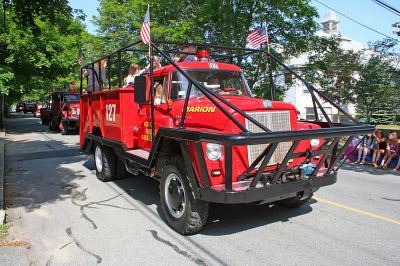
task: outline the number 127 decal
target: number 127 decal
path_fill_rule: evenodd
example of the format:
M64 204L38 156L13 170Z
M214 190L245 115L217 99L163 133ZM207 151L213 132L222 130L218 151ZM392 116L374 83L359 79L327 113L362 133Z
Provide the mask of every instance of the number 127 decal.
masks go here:
M116 114L116 104L106 104L106 108L105 117L106 121L110 121L114 122L116 117L115 112Z

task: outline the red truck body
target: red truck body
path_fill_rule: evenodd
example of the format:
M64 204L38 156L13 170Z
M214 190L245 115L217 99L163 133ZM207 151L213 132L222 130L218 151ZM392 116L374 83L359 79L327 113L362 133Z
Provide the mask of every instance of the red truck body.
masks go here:
M80 143L82 148L84 141L84 137L89 133L97 132L104 138L123 143L125 147L135 154L147 159L152 147L151 130L151 105L149 100L146 104L139 105L134 102L134 88L121 88L108 90L81 95ZM236 126L217 108L205 97L189 99L186 121L185 125L187 129L199 130L212 133L239 134ZM266 109L263 104L263 99L253 98L248 95L240 96L225 96L227 100L242 110L255 116L279 117L281 115L287 117L287 127L280 130L320 129L319 125L297 121L297 110L292 104L272 100L271 108ZM179 128L180 117L184 106L184 99L179 99L169 104L165 103L155 106L155 135L159 128ZM251 149L246 145L236 147L233 151L232 181L236 182L243 171L249 167L249 149ZM218 189L223 189L219 185L224 184L225 168L222 160L215 161L209 160L205 155L207 172L210 176L211 185ZM200 166L196 157L194 142L188 144L189 152L197 177L201 178L200 171ZM211 69L209 63L182 63L178 64L185 70L194 69ZM170 65L154 71L154 77L169 77L176 69ZM221 63L213 63L212 67L219 70L236 71L241 72L241 69L233 65ZM302 140L294 152L304 151L308 149L318 149L323 143L322 139L317 147L311 147L309 140ZM276 160L282 160L290 145L284 143L280 147L281 151ZM305 158L297 158L289 163L289 168L298 165ZM285 121L281 121L272 126L272 130L279 130L280 123ZM166 95L169 95L170 85L169 81L165 87ZM238 117L239 122L246 124L244 117ZM243 190L242 186L234 184L234 189ZM276 168L276 164L267 167L266 171ZM211 172L220 171L220 174L211 176ZM227 110L235 116L234 109ZM259 147L257 157L263 151ZM203 184L203 180L199 178L198 183ZM206 143L202 143L204 151Z
M169 226L181 234L189 234L201 230L206 221L208 213L208 202L229 203L241 203L260 202L281 204L292 207L298 207L307 202L320 187L334 184L344 153L354 136L371 132L374 127L360 124L337 105L277 59L273 59L306 84L309 91L330 103L356 125L333 123L314 95L313 100L315 115L315 121L298 120L295 106L284 102L254 98L248 86L242 69L235 65L221 62L212 62L207 58L199 57L199 61L175 63L165 52L178 51L180 47L161 49L153 42L151 49L155 49L169 64L136 77L134 83L122 88L122 71L118 71L119 87L111 89L110 83L105 89L102 83L103 77L93 71L100 61L86 65L92 72L92 77L98 79L99 91L83 93L80 98L80 150L94 155L97 178L102 181L110 181L129 173L137 175L143 173L160 181L161 206ZM215 52L200 54L227 57L226 50L252 53L265 51L251 49L210 46ZM117 54L120 61L122 51L136 51L131 49L137 42L106 57L109 62L111 56ZM170 42L158 42L164 45L181 44ZM339 149L341 138L346 140ZM108 78L111 79L111 69L108 69ZM319 118L320 111L326 121Z

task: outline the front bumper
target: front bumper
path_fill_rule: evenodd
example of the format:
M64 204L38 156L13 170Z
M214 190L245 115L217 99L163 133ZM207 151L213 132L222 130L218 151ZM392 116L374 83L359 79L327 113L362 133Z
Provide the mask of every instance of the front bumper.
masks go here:
M210 202L234 204L243 203L248 203L262 201L265 203L273 202L288 198L295 197L298 193L302 193L304 197L309 195L317 190L321 187L334 184L337 180L337 176L336 172L331 172L333 173L322 176L279 184L273 184L269 186L244 190L239 192L235 191L217 191L211 188L204 188L200 190L201 199Z

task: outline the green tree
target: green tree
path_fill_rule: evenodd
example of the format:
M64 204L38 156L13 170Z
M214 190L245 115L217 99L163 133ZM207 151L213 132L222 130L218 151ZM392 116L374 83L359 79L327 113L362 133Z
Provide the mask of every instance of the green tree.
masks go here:
M49 94L52 89L62 87L65 83L70 81L79 77L79 68L76 61L77 54L79 49L90 37L84 30L84 26L80 20L73 17L68 13L64 14L57 12L50 17L53 19L47 19L39 15L34 16L33 20L33 24L27 27L20 23L20 19L16 10L18 1L14 1L12 9L8 9L7 14L7 20L8 32L3 32L0 36L0 45L1 49L0 62L0 92L7 95L6 99L9 104L19 100L23 95L25 100L37 100Z
M357 83L355 91L357 108L359 112L365 115L367 123L370 123L372 115L376 113L391 113L395 111L399 111L400 101L399 86L400 88L400 74L399 67L400 57L397 50L398 42L388 39L387 39L370 44L370 49L364 52L370 57L363 65L359 74L360 76L359 80Z
M355 99L354 95L356 85L358 81L359 72L361 68L361 57L363 53L351 50L343 50L340 46L340 39L319 37L312 38L309 44L308 62L303 71L307 79L311 82L316 84L333 100L340 105L352 103L355 103Z

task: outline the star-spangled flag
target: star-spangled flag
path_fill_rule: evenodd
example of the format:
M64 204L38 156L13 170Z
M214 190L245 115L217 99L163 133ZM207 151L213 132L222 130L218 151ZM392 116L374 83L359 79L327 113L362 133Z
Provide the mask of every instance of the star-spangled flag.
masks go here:
M141 39L144 44L149 44L150 40L150 17L149 6L146 13L144 20L140 33Z
M255 49L256 48L260 46L261 44L269 41L267 27L260 27L262 28L257 28L249 34L246 40L250 44L251 48Z
M83 50L81 49L80 48L77 56L77 62L81 67L83 63Z

